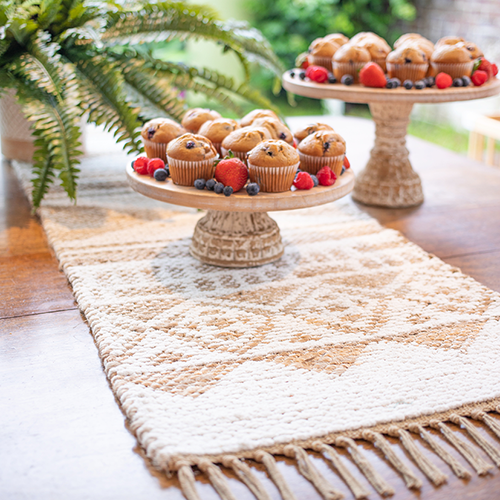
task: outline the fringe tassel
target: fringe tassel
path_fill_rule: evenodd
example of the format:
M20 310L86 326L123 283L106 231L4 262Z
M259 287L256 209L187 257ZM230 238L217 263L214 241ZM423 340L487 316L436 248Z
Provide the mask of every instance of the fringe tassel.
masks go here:
M258 500L271 500L271 498L260 481L258 479L252 472L248 465L235 457L223 458L222 463L225 467L232 468L235 473L238 477L250 490L256 498Z
M351 457L359 469L381 497L382 496L390 496L394 495L395 491L385 480L372 465L369 461L359 449L354 440L344 437L338 437L335 442L336 445L347 449Z
M447 482L447 475L445 474L426 457L417 446L413 439L407 431L400 429L398 429L397 434L403 446L410 455L420 469L434 485L438 486L446 482Z
M182 465L177 472L178 477L182 491L187 500L200 500L198 493L195 486L195 478L191 466L187 465Z
M463 417L456 415L452 415L451 419L455 424L459 425L466 430L471 437L472 437L479 447L481 447L484 451L491 459L495 464L498 468L500 465L500 451L493 445L484 438L478 430L471 422L471 421Z
M339 475L347 485L357 500L367 498L370 493L352 474L342 461L340 456L336 450L332 447L318 441L311 444L313 449L318 452L325 454L332 463Z
M312 483L325 500L341 500L343 497L342 493L331 486L318 470L313 465L304 449L293 445L289 445L285 447L284 451L286 455L297 460L299 472Z
M432 426L440 430L447 440L451 444L455 447L470 464L474 468L478 475L485 475L493 469L493 466L482 459L478 453L468 444L456 436L445 424L439 422L437 423L431 423Z
M273 456L267 452L261 451L257 451L254 456L255 460L261 462L266 468L269 476L276 486L280 493L283 500L296 500L295 496L291 490L287 482L281 473L278 468L275 460Z
M496 436L496 437L500 439L500 422L496 419L484 412L474 412L472 415L473 418L477 420L482 420ZM500 413L500 408L498 408L496 412Z
M412 425L409 430L422 436L421 437L438 456L449 466L456 476L462 479L470 479L471 475L469 471L462 466L456 459L433 438L429 432L424 429L421 425Z
M236 500L223 474L220 469L208 460L203 460L198 463L198 467L207 475L212 485L221 498L221 500Z
M388 460L393 466L399 472L408 488L420 489L422 485L421 481L401 459L396 454L391 447L389 443L380 433L369 431L365 431L362 436L369 441L373 442L384 454Z

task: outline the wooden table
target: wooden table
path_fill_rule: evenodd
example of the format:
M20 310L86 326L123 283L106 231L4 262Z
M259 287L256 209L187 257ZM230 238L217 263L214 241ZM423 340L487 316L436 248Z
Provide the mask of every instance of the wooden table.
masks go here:
M0 310L0 451L0 498L49 500L60 499L132 500L183 499L177 481L156 473L142 457L109 388L88 327L78 310L67 282L47 244L38 220L30 215L30 209L10 168L3 164L0 189L4 201L0 208L0 280L2 295ZM423 180L426 202L418 208L393 210L361 207L386 226L400 230L411 240L494 289L500 291L500 170L471 160L409 136L407 146ZM467 484L450 474L448 484L436 489L426 480L420 493L407 490L399 476L370 444L363 444L365 451L381 473L396 489L395 500L418 499L426 500L463 499L487 500L498 498L500 489L500 472L481 478L474 476ZM353 118L337 118L328 121L347 139L349 157L355 173L366 163L374 134L372 121ZM279 459L279 465L299 499L319 499L317 493L286 459ZM352 498L346 487L323 460L316 457L314 462L335 486ZM254 498L232 474L227 475L236 498L243 500ZM203 500L218 498L209 484L204 480L197 485ZM277 500L277 491L260 468L255 472ZM308 119L289 119L290 126L297 127ZM430 458L448 473L447 467L430 454ZM399 445L393 444L398 454L404 454ZM374 491L370 498L378 499Z

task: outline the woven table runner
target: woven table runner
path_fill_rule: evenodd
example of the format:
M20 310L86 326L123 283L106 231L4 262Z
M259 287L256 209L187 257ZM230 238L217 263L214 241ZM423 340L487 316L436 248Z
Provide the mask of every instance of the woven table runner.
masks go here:
M479 445L496 465L500 465L500 453L474 429L473 419L482 420L500 438L500 424L487 412L498 411L500 391L500 296L408 241L400 233L383 227L346 200L311 209L274 213L285 244L285 254L278 262L253 269L225 269L202 264L188 254L189 241L201 212L167 205L136 194L127 186L122 157L103 156L84 160L77 205L71 205L59 188L52 189L39 213L48 237L73 288L78 304L89 323L110 384L140 445L157 469L177 472L187 499L198 498L193 470L203 470L223 499L233 498L217 464L232 468L259 499L269 498L244 459L262 462L285 500L294 498L272 456L285 455L296 460L300 471L328 500L341 497L313 466L304 449L319 451L332 461L357 498L366 497L366 490L339 462L336 447L344 447L378 492L387 495L393 491L363 456L352 439L367 439L379 447L410 488L420 488L421 480L412 472L416 465L433 484L442 484L450 470L464 478L470 473L425 430L429 427L438 429L480 475L493 467L476 452ZM386 435L396 436L415 463L403 462L389 447ZM415 443L418 434L442 460L441 468L430 462ZM24 185L29 191L29 164L14 165ZM471 439L457 438L446 422L461 424Z

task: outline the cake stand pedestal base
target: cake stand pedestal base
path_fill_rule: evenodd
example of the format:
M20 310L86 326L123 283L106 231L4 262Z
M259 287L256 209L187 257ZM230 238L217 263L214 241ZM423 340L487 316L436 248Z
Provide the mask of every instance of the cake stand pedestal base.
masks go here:
M208 210L206 215L199 220L195 228L190 249L191 255L204 263L224 267L238 268L255 267L275 261L283 255L284 250L278 224L264 212L233 212Z
M376 125L376 132L375 145L371 152L371 156L365 168L357 177L352 197L363 204L394 208L410 207L421 204L424 200L420 178L413 169L409 160L409 153L406 147L406 133L413 104L401 102L386 102L384 103L370 103L369 107Z

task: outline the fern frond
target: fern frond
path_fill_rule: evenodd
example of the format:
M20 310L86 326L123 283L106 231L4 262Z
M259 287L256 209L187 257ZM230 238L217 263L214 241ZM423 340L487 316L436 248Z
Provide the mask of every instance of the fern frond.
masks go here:
M33 158L34 165L33 166L32 172L34 176L32 180L33 187L32 194L32 203L35 208L39 207L40 203L47 193L55 178L55 169L54 167L50 149L50 143L46 141L43 137L39 137L34 141L35 151Z

